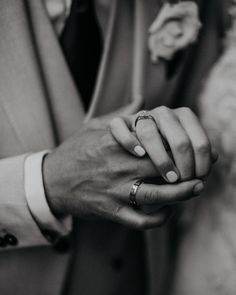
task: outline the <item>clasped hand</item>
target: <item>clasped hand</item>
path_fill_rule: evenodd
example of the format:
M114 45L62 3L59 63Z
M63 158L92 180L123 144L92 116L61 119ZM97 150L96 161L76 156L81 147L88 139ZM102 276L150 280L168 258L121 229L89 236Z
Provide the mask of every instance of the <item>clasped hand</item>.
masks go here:
M159 226L164 223L172 211L171 204L183 201L199 195L204 188L204 181L217 157L206 134L195 115L187 108L172 110L165 107L160 107L150 112L154 120L139 120L134 129L134 123L138 115L115 118L108 124L109 128L104 128L98 119L87 124L76 134L57 148L45 158L43 167L44 183L49 204L53 212L58 215L70 214L82 218L102 218L119 223L132 228L143 229ZM137 180L153 179L163 178L166 182L158 184L144 183L139 187L136 197L138 205L159 208L156 212L149 213L135 209L131 206L129 197L132 186ZM163 137L168 146L169 152L163 143Z

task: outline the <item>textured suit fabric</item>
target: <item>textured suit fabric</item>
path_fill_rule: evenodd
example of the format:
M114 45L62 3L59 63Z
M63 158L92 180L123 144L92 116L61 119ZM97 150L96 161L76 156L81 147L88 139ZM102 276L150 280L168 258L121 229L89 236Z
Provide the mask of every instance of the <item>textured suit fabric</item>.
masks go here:
M57 295L63 291L67 273L70 273L71 285L68 289L68 294L99 294L103 295L118 294L139 294L133 282L141 279L139 249L134 249L135 232L107 222L91 222L81 221L75 222L74 238L76 242L73 251L63 255L57 253L49 246L42 246L45 242L28 211L25 201L23 187L23 170L24 154L54 147L81 128L84 120L114 112L119 113L134 113L145 105L151 107L162 104L173 105L178 97L187 98L192 89L198 90L203 74L215 58L205 58L204 68L198 67L199 63L195 64L193 73L187 62L195 56L198 60L203 58L191 49L172 78L168 80L166 74L166 64L151 65L146 45L146 31L159 10L156 0L140 1L113 0L101 63L91 105L86 115L65 61L57 39L41 1L37 0L1 0L0 5L0 32L1 36L0 49L0 131L1 138L0 151L1 158L0 165L0 225L20 235L20 245L29 247L0 252L0 278L1 294L8 295L18 294ZM145 257L150 294L162 294L166 290L164 286L166 275L169 271L168 250L168 231L164 229L157 229L144 234L146 252ZM135 96L134 78L137 66L133 61L135 49L133 45L135 26L142 20L139 33L144 39L138 39L139 49L145 82L142 88L143 96ZM187 91L181 96L181 90L175 96L175 90L181 88L180 82L186 79L187 69L189 74ZM214 31L208 30L206 39L201 39L200 49L209 46L208 40ZM12 201L3 215L1 204L7 203L9 196ZM73 272L69 272L71 256L74 260ZM217 45L218 39L212 39Z
M42 6L39 1L31 1L32 5L36 4L35 11L41 13L40 20L42 25L39 30L35 18L34 27L30 26L29 9L24 1L2 1L0 17L2 41L0 47L1 80L0 84L1 116L1 132L2 138L0 150L1 159L1 227L15 233L19 240L19 246L28 246L32 248L4 251L0 253L1 266L0 271L1 294L59 294L63 285L68 257L68 255L61 256L48 247L42 247L46 242L29 213L25 200L23 185L23 154L28 152L40 150L47 146L52 149L56 142L66 137L77 129L83 117L83 112L69 76L63 57L60 51L55 37ZM43 37L52 41L44 43L45 47L41 49L35 36L36 29L38 38L43 29ZM42 61L39 57L46 51L47 58ZM53 107L53 99L48 99L54 95L57 103ZM62 116L56 119L54 113L61 112ZM55 124L61 132L54 133ZM73 117L73 131L72 129L71 118ZM46 64L47 70L43 71ZM47 85L50 84L50 91ZM5 202L8 206L4 207Z

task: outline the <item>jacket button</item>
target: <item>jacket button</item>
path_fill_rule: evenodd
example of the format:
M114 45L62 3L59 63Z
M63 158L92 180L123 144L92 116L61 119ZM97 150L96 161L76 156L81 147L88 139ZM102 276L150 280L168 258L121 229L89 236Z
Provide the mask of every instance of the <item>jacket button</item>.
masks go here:
M0 237L0 247L3 248L7 246L7 244L4 238L2 237Z
M18 240L14 235L10 234L6 234L4 237L5 243L8 245L12 246L16 246L18 244Z

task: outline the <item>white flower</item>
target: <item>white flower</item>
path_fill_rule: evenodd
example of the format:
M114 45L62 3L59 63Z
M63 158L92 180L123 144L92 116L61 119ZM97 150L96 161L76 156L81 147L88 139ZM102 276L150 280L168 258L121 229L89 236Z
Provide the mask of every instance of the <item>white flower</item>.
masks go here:
M160 12L155 20L152 24L149 30L150 35L149 38L149 49L151 53L151 58L153 62L157 62L160 57L166 60L171 60L175 53L193 43L197 40L198 35L201 25L199 18L198 7L195 2L189 1L185 1L175 4L165 3Z

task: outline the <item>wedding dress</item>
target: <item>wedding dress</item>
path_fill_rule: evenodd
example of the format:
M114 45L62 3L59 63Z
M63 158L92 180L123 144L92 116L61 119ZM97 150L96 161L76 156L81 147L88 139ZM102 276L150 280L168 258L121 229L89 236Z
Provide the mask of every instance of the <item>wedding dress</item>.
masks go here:
M181 241L178 255L173 295L236 295L236 0L231 1L229 12L232 18L231 27L225 36L224 47L224 51L220 58L211 71L208 78L205 82L203 92L199 98L198 105L200 118L219 153L219 159L208 182L206 192L199 200L195 200L193 204L188 205L185 209L190 217L186 223Z

